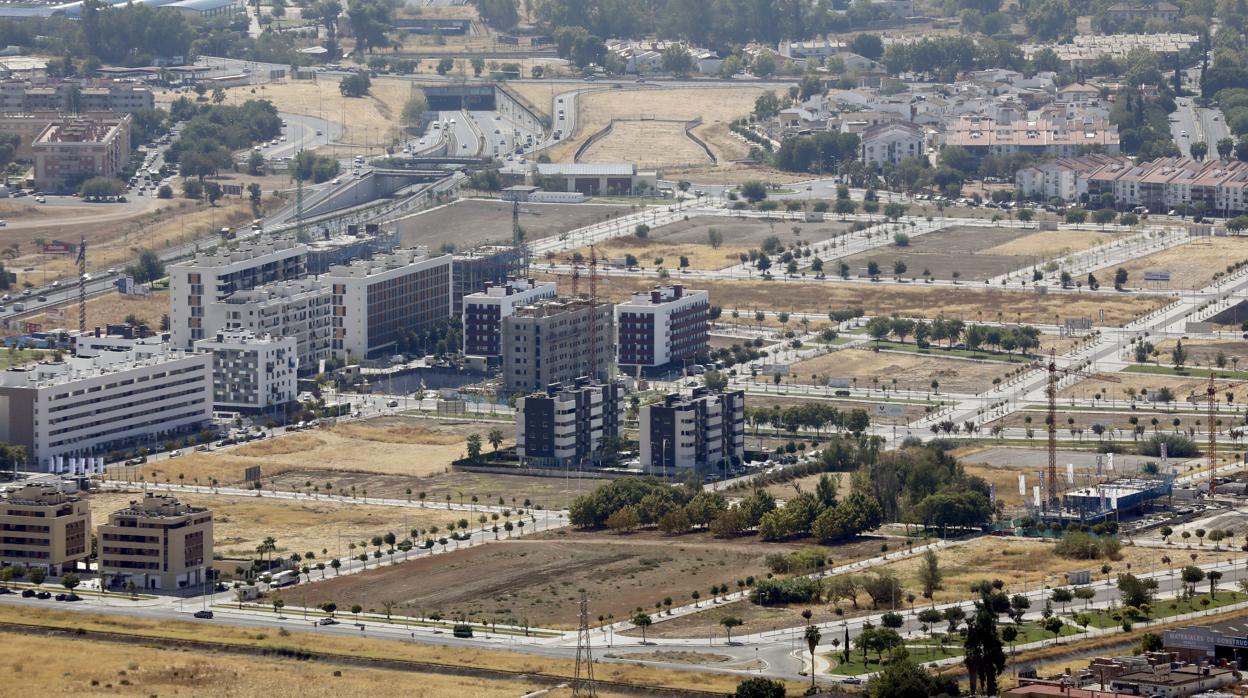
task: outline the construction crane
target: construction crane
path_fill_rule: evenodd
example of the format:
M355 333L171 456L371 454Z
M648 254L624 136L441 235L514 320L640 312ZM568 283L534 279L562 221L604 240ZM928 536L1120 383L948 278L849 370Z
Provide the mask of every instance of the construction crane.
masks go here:
M598 324L597 320L598 308L598 283L596 247L590 244L590 258L589 262L590 278L590 308L589 367L595 378L605 380L606 376L599 376L597 369L598 337Z
M1216 388L1212 371L1209 378L1206 390L1207 400L1207 436L1208 440L1207 451L1207 457L1209 473L1209 496L1213 497L1216 493L1216 438L1217 434L1215 417L1216 413Z
M519 204L519 198L513 199L512 214L512 245L521 256L523 271L526 278L528 277L530 269L530 259L527 245L524 239L525 233L519 222L520 209Z
M86 248L85 235L80 240L77 259L78 275L79 332L85 335L86 329Z
M1051 350L1047 367L1048 375L1046 394L1048 403L1047 420L1047 437L1048 463L1046 479L1047 499L1049 506L1056 507L1060 505L1060 499L1058 491L1057 460L1057 398L1058 384L1062 376L1094 377L1108 382L1121 383L1121 378L1108 374L1092 374L1072 369L1058 370L1055 351Z

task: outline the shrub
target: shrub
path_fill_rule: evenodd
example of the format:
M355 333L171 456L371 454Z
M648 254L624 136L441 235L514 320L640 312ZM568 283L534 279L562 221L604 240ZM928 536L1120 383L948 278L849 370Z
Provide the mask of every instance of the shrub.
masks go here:
M796 603L807 603L817 599L819 592L819 583L812 579L803 577L782 580L768 579L757 582L751 592L750 601L758 605L769 606Z
M1142 442L1140 446L1140 453L1147 456L1160 457L1160 448L1162 443L1166 444L1167 456L1171 458L1180 457L1193 457L1199 455L1199 451L1195 443L1189 438L1175 434L1157 434Z

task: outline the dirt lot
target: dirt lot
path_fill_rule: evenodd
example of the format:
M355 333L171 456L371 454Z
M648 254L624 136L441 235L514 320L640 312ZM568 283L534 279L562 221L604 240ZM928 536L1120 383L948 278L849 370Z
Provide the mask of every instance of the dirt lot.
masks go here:
M405 499L410 488L412 501L419 501L419 493L424 492L430 507L436 510L439 505L445 505L447 494L454 501L468 503L474 495L481 503L496 504L501 497L503 504L521 506L526 499L546 509L566 509L575 497L590 492L603 481L590 478L578 478L573 471L569 477L544 477L450 471L415 477L400 475L322 470L291 470L269 479L278 490L307 490L306 483L310 481L324 489L326 483L331 483L333 491L349 491L353 485L357 491L367 491L371 497Z
M713 228L722 234L724 243L754 248L760 247L764 240L772 236L778 237L781 243L788 246L800 241L812 242L826 239L848 231L849 224L830 220L817 223L794 222L775 219L765 220L727 216L698 216L653 229L649 238L669 242L709 245L709 231Z
M1240 340L1185 340L1182 344L1188 356L1186 364L1192 366L1216 367L1215 358L1220 353L1227 359L1227 368L1236 369L1241 364L1248 368L1248 342ZM1175 340L1166 340L1155 343L1162 365L1166 365L1176 344Z
M605 256L609 263L623 267L629 253L637 258L639 268L655 267L655 259L663 259L662 266L670 271L677 270L681 256L687 258L691 270L719 270L739 263L739 255L749 251L745 246L724 244L717 249L705 244L672 243L657 239L643 239L632 236L626 236L605 241L595 246L600 258ZM577 250L588 259L590 252L589 247Z
M144 321L154 330L159 329L161 317L169 311L168 293L163 291L143 296L130 296L113 293L88 299L87 304L88 327L103 326L107 324L121 324L131 313ZM30 317L30 321L41 324L44 329L63 328L72 328L76 330L78 326L78 304L76 298L76 290L66 290L49 297L55 301L61 300L67 293L71 296L59 305L65 313L65 320L49 320L46 314L38 314Z
M572 531L501 541L444 555L314 584L310 589L343 605L367 596L373 604L389 598L397 602L403 612L415 615L437 611L448 616L462 615L475 620L527 619L531 625L566 629L576 627L578 590L584 588L589 594L591 613L626 618L637 607L649 608L669 595L675 604L689 602L692 590L709 597L709 585L724 583L735 589L735 580L765 574L764 555L798 548L748 540L722 541L705 534L666 538L652 531L626 536Z
M616 121L611 133L588 148L578 161L589 163L616 163L624 161L635 162L639 168L658 169L673 165L710 165L710 161L704 150L685 135L683 123L667 121L627 121Z
M843 261L850 265L851 273L865 276L868 261L878 262L883 276L891 276L894 262L901 261L908 267L903 277L922 278L923 270L929 270L934 279L952 279L955 271L966 281L981 281L1031 265L1040 264L1044 258L1070 246L1072 237L1090 242L1099 236L1095 233L1074 233L1068 234L1042 233L1014 228L956 226L917 237L906 247L900 248L893 245L835 260L833 266ZM1047 240L1047 235L1055 235L1061 239Z
M1107 430L1103 438L1115 438L1130 440L1133 426L1129 421L1132 416L1138 419L1138 424L1146 429L1145 438L1154 432L1150 422L1154 417L1158 420L1160 428L1164 431L1172 429L1172 419L1179 418L1183 424L1192 425L1203 422L1203 418L1192 414L1178 415L1161 412L1131 411L1125 406L1121 412L1081 412L1058 410L1059 436L1065 437L1069 436L1068 428L1084 429L1083 439L1092 444L1098 439L1091 429L1093 424L1100 424ZM1031 426L1035 431L1037 440L1045 438L1045 412L1041 410L1014 412L1004 419L1004 424L1008 427L1020 427ZM1003 420L996 420L985 426L998 424ZM1117 434L1110 434L1113 429L1122 430ZM1074 420L1073 425L1067 422L1069 418ZM1030 417L1030 424L1025 420Z
M444 527L449 522L466 516L475 525L475 518L465 513L314 501L298 501L269 498L176 493L179 500L188 504L207 507L213 510L215 551L230 557L254 557L256 547L269 535L277 540L277 554L314 552L319 560L327 562L325 557L347 556L347 543L367 540L390 531L402 538L413 528ZM109 514L142 497L142 491L94 494L89 497L93 520L98 523L106 521Z
M204 485L215 479L221 484L241 482L246 466L260 465L263 479L294 470L306 470L310 464L336 471L379 473L419 477L447 471L452 461L466 455L465 440L470 433L486 434L495 425L476 423L396 417L387 417L297 433L212 452L194 452L175 459L146 464L139 470L148 482L178 482L178 474L185 474L188 484L195 477ZM136 477L135 468L118 468L115 477Z
M490 242L510 244L512 237L512 205L508 202L472 200L462 201L397 220L403 245L428 245L435 250L445 243L450 243L460 250L466 250ZM574 205L529 203L521 205L520 224L526 231L526 240L533 241L633 212L630 207L587 204Z
M825 384L828 377L856 379L856 386L863 387L871 385L888 386L896 379L896 387L903 390L929 391L931 382L937 380L941 392L976 393L991 387L993 378L1003 377L1010 367L999 363L940 358L899 352L874 352L870 350L851 348L795 363L791 368L792 374L800 384ZM760 376L759 381L770 382L771 376ZM879 378L879 383L872 384L872 378Z
M715 303L729 312L733 307L751 313L756 309L824 314L831 308L862 307L867 315L900 315L930 318L940 315L968 320L990 320L999 313L1005 321L1030 323L1053 322L1054 317L1096 317L1099 309L1105 310L1105 325L1118 325L1166 304L1169 300L1160 296L1110 293L1050 294L1044 296L1023 292L1011 292L961 285L953 288L919 285L884 285L857 283L786 281L778 278L771 281L699 281L699 287L708 289ZM653 277L604 276L599 279L599 294L619 301L630 296L633 291L646 290L654 285ZM569 278L545 275L564 284L570 283Z
M1080 251L1112 241L1117 235L1110 233L1065 230L1057 231L1039 231L1033 230L1028 234L977 252L977 254L1019 256L1049 258L1061 256Z
M1008 447L978 447L954 453L964 465L968 474L979 476L996 485L998 499L1008 508L1020 508L1025 504L1023 496L1018 494L1018 474L1026 475L1028 492L1032 486L1038 484L1037 473L1047 467L1047 454L1044 450L1043 414L1033 419L1036 430L1035 449L1027 449ZM1058 451L1058 462L1064 470L1066 463L1074 463L1077 475L1095 471L1095 461L1097 454L1089 451ZM1133 472L1136 467L1155 459L1131 455L1117 454L1114 459L1116 472L1121 473Z
M311 698L332 698L344 695L382 695L394 692L394 686L420 684L413 694L428 698L455 698L469 694L479 698L513 698L533 690L537 686L519 681L502 681L343 666L291 659L284 660L189 652L183 650L98 641L0 632L0 662L12 676L38 686L42 696L75 696L104 695L143 698L156 695L198 694L193 686L212 687L211 692L236 698L271 698L279 696L307 696ZM547 694L569 697L570 692Z
M1107 267L1093 272L1100 278L1112 278L1112 274L1120 267L1126 269L1129 275L1128 285L1151 289L1166 290L1203 288L1210 283L1215 272L1224 271L1228 264L1248 259L1248 239L1240 237L1196 238L1192 242L1129 261L1124 264ZM1144 282L1144 271L1170 271L1170 282Z
M581 94L577 101L578 117L577 131L549 152L554 161L570 162L577 147L591 135L604 127L613 119L638 119L644 116L668 120L690 120L701 117L704 123L694 130L695 135L716 124L725 124L750 112L763 89L752 87L714 88L686 88L670 89L651 87L642 89L614 90L609 88ZM644 152L653 148L648 142L644 147L634 152Z
M1127 389L1133 389L1137 391L1137 399L1147 400L1139 396L1145 392L1154 393L1164 387L1171 388L1177 402L1185 402L1189 396L1194 395L1203 403L1208 382L1207 378L1199 376L1188 377L1153 374L1120 372L1113 374L1114 382L1094 376L1062 389L1058 393L1059 397L1080 397L1089 398L1099 393L1106 399L1112 396L1114 400L1128 400ZM1229 390L1242 392L1243 381L1215 380L1215 386L1220 394Z

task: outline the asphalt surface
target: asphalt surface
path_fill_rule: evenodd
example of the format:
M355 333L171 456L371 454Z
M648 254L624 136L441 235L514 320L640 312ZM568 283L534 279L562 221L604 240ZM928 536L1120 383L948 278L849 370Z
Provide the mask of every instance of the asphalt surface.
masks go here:
M1199 108L1195 107L1191 98L1180 98L1177 102L1177 110L1169 116L1172 137L1184 156L1190 156L1192 143L1205 142L1208 148L1207 159L1217 157L1216 145L1219 140L1228 137L1230 133L1220 109Z

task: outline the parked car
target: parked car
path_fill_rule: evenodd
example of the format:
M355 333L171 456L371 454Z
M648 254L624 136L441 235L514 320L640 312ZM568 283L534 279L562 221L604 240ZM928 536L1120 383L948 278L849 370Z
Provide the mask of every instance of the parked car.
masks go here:
M47 591L40 591L35 594L37 599L46 600L52 598L52 594Z
M35 591L31 589L24 589L21 593L21 598L31 598L36 595Z
M317 621L317 625L325 626L338 624L337 620L333 618L326 617L321 619Z

